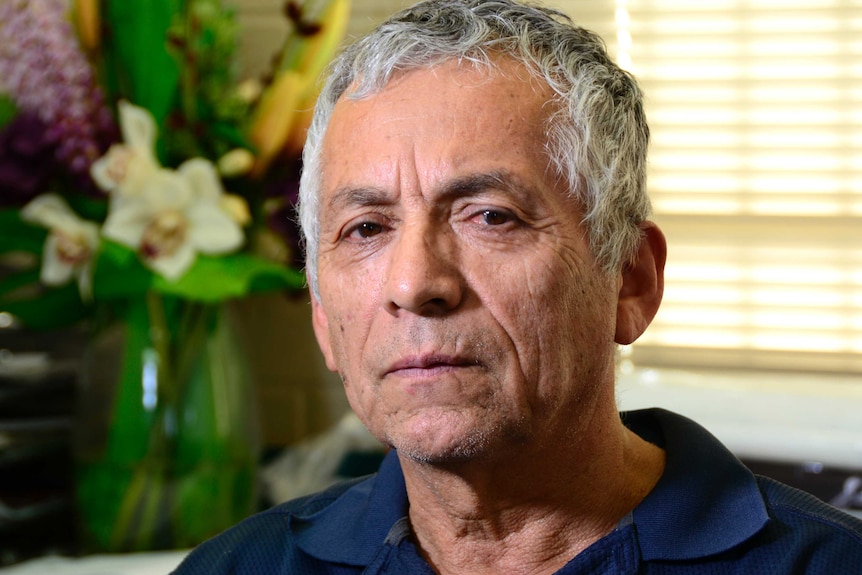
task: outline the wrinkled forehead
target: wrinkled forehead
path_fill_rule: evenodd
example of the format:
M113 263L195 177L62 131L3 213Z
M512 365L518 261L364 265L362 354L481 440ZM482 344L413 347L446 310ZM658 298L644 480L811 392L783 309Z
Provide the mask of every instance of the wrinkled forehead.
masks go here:
M486 62L448 58L430 65L399 70L388 76L385 83L370 85L362 78L353 82L332 105L323 138L337 130L345 118L344 111L364 108L366 112L378 112L376 121L394 122L409 119L411 115L436 114L441 120L467 108L479 113L490 111L510 115L511 122L529 120L534 123L537 118L546 120L560 108L557 98L550 86L522 62L501 54L494 54ZM412 103L413 107L401 106L398 113L393 107L394 102ZM354 113L349 116L352 122L358 120ZM509 105L514 101L520 105L516 106Z
M331 187L330 174L347 169L346 163L378 163L388 154L405 154L403 148L409 148L416 157L426 160L438 155L454 163L509 154L516 147L527 160L547 166L548 158L544 155L547 123L555 107L551 104L552 92L545 84L526 71L524 66L512 60L501 60L492 67L454 60L449 60L438 65L401 72L381 90L360 98L345 94L335 104L323 141L323 189ZM349 166L355 174L358 166Z

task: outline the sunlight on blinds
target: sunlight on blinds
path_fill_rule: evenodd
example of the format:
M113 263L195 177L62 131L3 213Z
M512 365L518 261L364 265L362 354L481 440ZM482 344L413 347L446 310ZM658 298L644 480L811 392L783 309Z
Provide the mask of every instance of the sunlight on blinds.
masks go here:
M647 111L653 133L649 185L658 221L665 231L670 244L665 301L653 325L631 351L637 363L822 370L862 373L862 0L618 0L614 3L617 59L638 77L647 95Z

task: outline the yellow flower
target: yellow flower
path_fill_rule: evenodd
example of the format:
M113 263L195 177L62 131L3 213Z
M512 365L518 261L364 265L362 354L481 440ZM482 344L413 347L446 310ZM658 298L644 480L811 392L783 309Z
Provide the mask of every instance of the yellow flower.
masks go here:
M245 226L251 223L252 219L248 205L243 197L233 194L224 194L220 201L221 208L233 218L240 226Z
M281 152L303 111L299 107L309 83L309 78L293 70L288 70L280 74L269 89L264 94L258 107L248 136L258 150L258 158L251 173L256 176L262 175L276 156Z
M101 20L98 0L76 0L74 7L74 22L82 46L89 52L93 52L99 47L100 41L100 36Z
M219 158L217 163L219 173L227 177L234 177L243 175L249 172L254 164L255 159L253 154L249 150L242 148L235 148Z
M280 153L294 155L300 153L305 137L305 133L310 122L318 92L317 78L335 53L344 36L351 11L351 0L327 0L321 13L317 15L323 25L319 33L309 37L298 35L285 47L285 52L282 56L282 69L262 95L249 130L250 139L258 149L258 158L251 173L255 176L261 176Z

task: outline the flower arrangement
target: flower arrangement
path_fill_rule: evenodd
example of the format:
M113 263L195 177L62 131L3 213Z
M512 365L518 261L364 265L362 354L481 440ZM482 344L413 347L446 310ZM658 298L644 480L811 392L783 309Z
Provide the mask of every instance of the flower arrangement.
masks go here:
M236 14L216 0L3 0L0 4L0 308L30 328L61 327L92 317L91 372L84 368L76 457L83 545L89 550L124 551L193 546L254 512L259 441L254 429L253 396L234 331L226 326L223 302L259 291L297 289L304 285L291 215L297 191L299 157L317 88L316 79L342 39L350 8L349 0L292 0L285 3L286 37L267 78L239 80L235 54L239 31Z
M71 323L91 313L97 302L134 297L151 291L209 303L240 297L255 291L301 287L303 283L290 213L295 195L301 140L316 93L316 78L342 38L349 11L348 0L287 1L285 11L288 23L285 40L268 78L239 80L236 53L239 32L236 15L218 0L8 0L0 4L0 259L0 309L19 317L26 326L45 327Z

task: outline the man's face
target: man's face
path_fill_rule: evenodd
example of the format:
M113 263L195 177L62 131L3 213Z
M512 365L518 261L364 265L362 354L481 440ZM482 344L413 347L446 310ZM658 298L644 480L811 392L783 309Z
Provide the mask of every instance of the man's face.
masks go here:
M399 76L377 95L356 102L343 98L336 106L325 138L319 264L320 300L313 302L315 329L329 367L341 374L352 407L375 436L410 458L439 463L478 457L537 442L556 444L589 412L597 397L613 386L613 347L617 282L600 272L589 251L579 205L567 198L565 184L555 178L544 149L543 126L549 112L549 91L512 62L503 61L502 72L481 71L451 63Z

